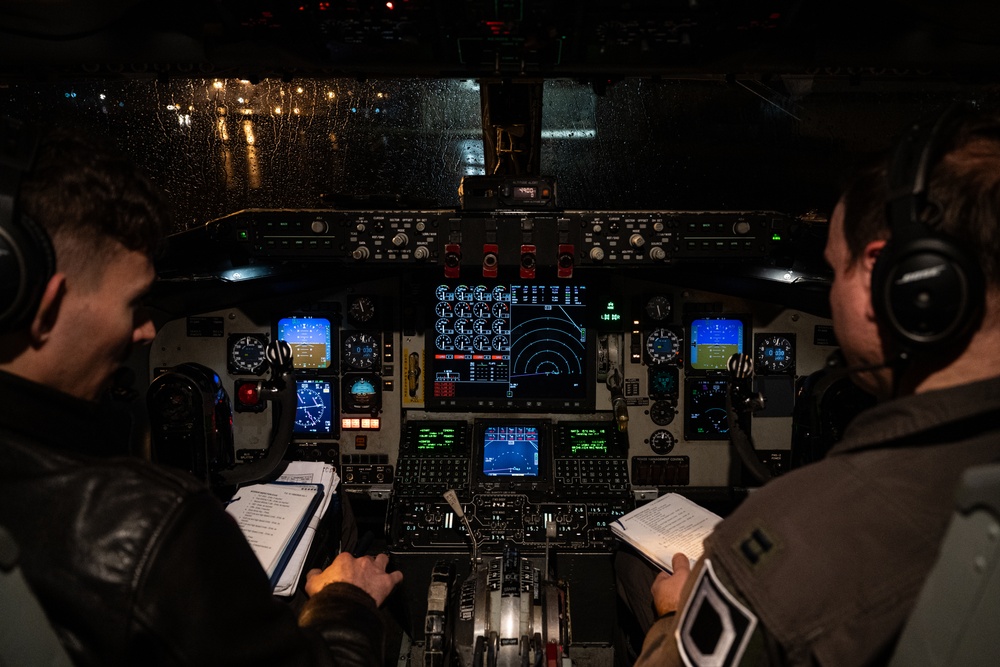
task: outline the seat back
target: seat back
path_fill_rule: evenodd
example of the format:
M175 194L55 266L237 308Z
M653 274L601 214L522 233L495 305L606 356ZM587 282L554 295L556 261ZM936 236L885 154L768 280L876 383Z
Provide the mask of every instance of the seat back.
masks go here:
M900 638L890 667L956 666L969 667L996 665L1000 651L1000 633L998 623L1000 616L1000 483L1000 463L973 467L964 474L956 496L956 509L943 542L939 558L926 581L914 609Z
M7 530L0 526L0 667L70 667L72 663L18 565L19 551L15 542Z

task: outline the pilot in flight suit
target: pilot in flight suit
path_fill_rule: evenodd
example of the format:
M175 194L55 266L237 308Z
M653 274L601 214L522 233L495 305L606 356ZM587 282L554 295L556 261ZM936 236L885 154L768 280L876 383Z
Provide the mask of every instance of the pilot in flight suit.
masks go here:
M862 173L836 206L831 222L825 257L835 272L830 296L834 326L854 380L883 402L858 416L824 460L779 477L751 495L706 539L704 556L689 574L681 563L676 577L661 573L652 585L653 606L661 617L649 628L637 665L706 664L856 665L883 664L892 654L895 643L934 562L953 510L955 488L966 467L1000 460L1000 361L995 352L1000 341L1000 252L994 230L1000 217L1000 118L959 116L946 135L928 196L941 207L939 229L972 242L986 278L981 317L970 316L970 332L947 349L900 364L872 289L873 275L890 233L883 207L886 197L886 167ZM893 287L924 276L924 270L904 274ZM626 604L638 610L650 601L632 598Z

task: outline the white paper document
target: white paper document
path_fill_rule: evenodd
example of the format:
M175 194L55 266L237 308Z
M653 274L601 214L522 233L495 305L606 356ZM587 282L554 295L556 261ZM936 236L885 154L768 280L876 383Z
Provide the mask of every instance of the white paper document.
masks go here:
M636 509L612 523L612 531L620 539L629 544L661 569L672 572L672 557L679 552L688 556L692 567L704 552L703 542L722 518L679 494L668 493Z

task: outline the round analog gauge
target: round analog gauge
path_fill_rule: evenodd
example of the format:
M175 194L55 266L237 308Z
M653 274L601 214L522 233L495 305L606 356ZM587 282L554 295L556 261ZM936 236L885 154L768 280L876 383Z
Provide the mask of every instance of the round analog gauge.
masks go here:
M470 336L462 334L464 335L457 335L454 340L454 346L456 350L467 351L472 350L472 345Z
M509 325L508 321L501 319L497 319L492 322L491 328L493 332L498 334L505 333L509 332Z
M662 429L654 432L649 439L650 448L657 454L662 455L668 454L674 447L676 443L676 439L673 434L669 431Z
M468 302L456 302L454 309L455 316L459 318L472 318L472 305Z
M478 319L473 322L473 329L476 334L484 334L489 333L491 329L489 321L482 319Z
M454 329L456 333L466 334L470 334L474 333L471 323L466 319L456 319L454 323Z
M450 300L451 294L447 285L439 285L435 291L435 295L438 301L443 301Z
M504 286L497 286L493 288L492 293L493 300L497 302L502 302L504 301L509 302L511 297L508 288Z
M460 302L465 301L471 301L473 298L473 293L470 287L463 285L457 285L454 291L455 300Z
M676 410L672 401L663 400L653 402L650 407L649 412L651 420L656 424L660 426L665 426L670 424L673 420L676 414Z
M500 334L493 337L492 342L493 348L497 351L506 351L509 347L509 339L507 335Z
M489 299L490 292L485 285L479 285L474 288L473 292L473 296L476 301L484 301Z
M672 362L677 360L680 350L679 340L676 334L671 330L664 328L660 328L652 331L648 336L646 340L646 349L649 361L651 364Z
M354 322L369 322L375 316L375 309L373 301L368 296L357 296L351 299L348 309L348 315Z
M474 337L472 344L476 351L484 352L490 350L490 338L485 335L478 335Z
M472 307L472 311L476 318L484 318L489 317L491 311L490 304L483 301L476 301Z
M435 307L435 312L438 317L442 318L451 317L453 314L453 305L449 302L443 301L439 301Z
M376 368L379 354L379 345L375 336L368 333L353 333L344 339L344 360L346 365L351 368L364 370Z
M344 381L344 398L343 405L345 412L373 412L381 408L380 401L379 381L376 376L363 375L359 376L347 376Z
M229 369L231 374L250 374L259 375L267 368L266 350L267 340L260 335L248 334L246 335L237 335L230 337Z
M439 333L450 333L454 330L450 320L442 318L438 320L435 325L435 330Z
M795 359L794 352L794 345L787 335L767 335L759 339L756 348L756 365L759 371L777 373L785 371L793 367Z
M493 304L492 309L492 313L495 318L509 318L510 307L509 303L497 301Z
M435 344L438 350L447 350L452 349L452 341L450 336L446 335L438 335L435 340Z
M670 317L672 309L672 305L669 298L665 295L654 295L646 302L645 311L648 318L654 321L662 321L666 320Z
M649 397L653 400L671 400L676 402L679 392L679 372L678 368L671 366L656 365L649 367L648 372L649 385L648 390Z

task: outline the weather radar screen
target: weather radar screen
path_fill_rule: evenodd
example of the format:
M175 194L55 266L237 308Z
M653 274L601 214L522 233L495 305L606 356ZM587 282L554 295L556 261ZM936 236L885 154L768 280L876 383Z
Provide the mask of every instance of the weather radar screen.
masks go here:
M437 285L434 292L434 328L426 337L430 391L426 403L430 409L450 409L455 408L540 411L582 411L594 408L594 337L587 327L588 313L587 286L583 285L502 284L490 285Z
M506 425L495 424L486 426L483 432L483 474L488 477L535 477L539 475L539 428L535 425Z

